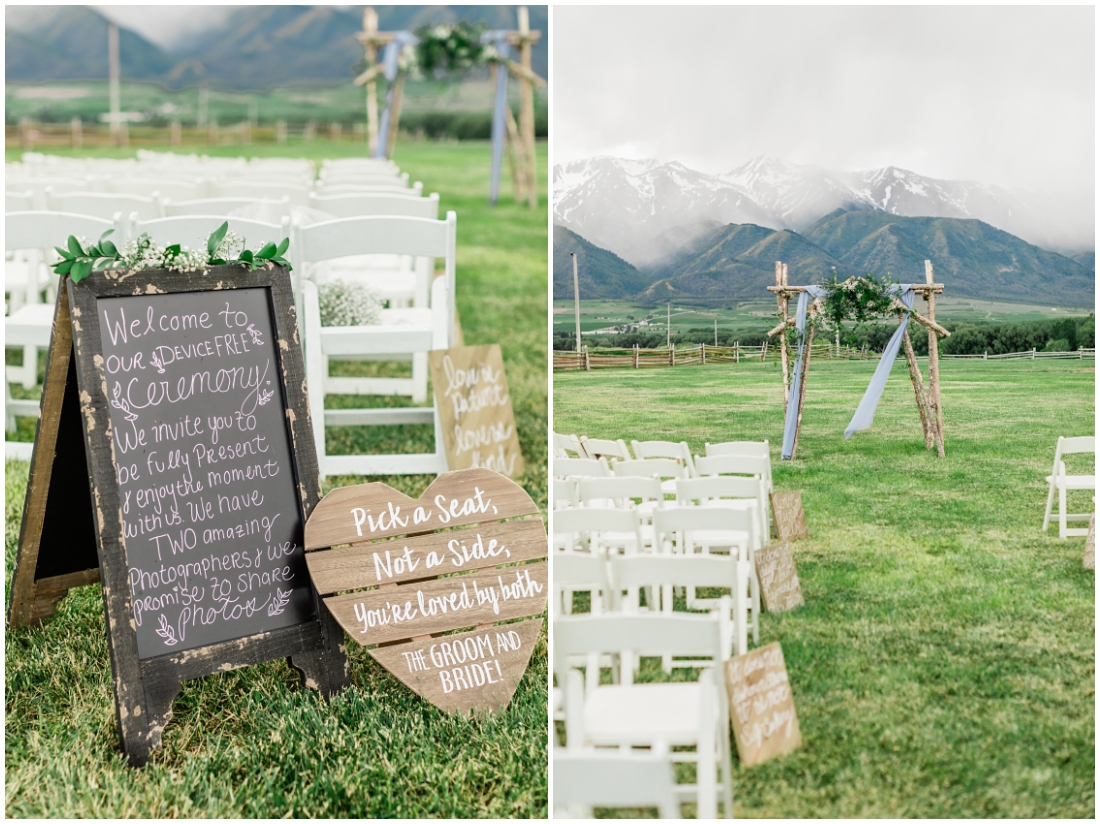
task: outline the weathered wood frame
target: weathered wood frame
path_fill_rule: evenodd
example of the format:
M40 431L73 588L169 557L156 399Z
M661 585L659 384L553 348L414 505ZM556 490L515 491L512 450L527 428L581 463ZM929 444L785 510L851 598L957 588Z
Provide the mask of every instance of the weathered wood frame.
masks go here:
M300 673L302 685L319 690L326 699L350 683L343 632L314 591L315 618L298 625L143 660L139 658L127 572L127 560L102 351L97 301L101 298L249 288L267 288L278 361L303 526L321 497L294 300L288 270L280 266L254 270L228 266L187 274L161 270L93 275L76 285L66 278L59 297L38 435L35 446L13 596L28 589L26 579L37 564L38 546L34 529L41 529L53 460L59 415L53 407L63 392L69 354L74 357L80 397L80 413L100 566L73 581L30 581L29 594L58 601L68 589L53 597L53 590L101 580L121 746L132 766L146 764L172 714L171 705L183 681L283 657ZM27 610L25 596L14 597L9 624L29 623L36 613ZM43 457L50 467L36 466Z
M902 338L927 450L936 447L938 457L944 457L943 419L940 391L938 345L939 337L949 337L951 333L935 322L935 296L943 292L944 286L934 282L932 262L925 260L925 284L913 284L912 290L922 296L927 304L927 315L921 315L913 310L910 317L927 329L929 350L929 380L926 388L907 330ZM775 265L776 286L768 286L767 290L776 294L780 323L766 334L770 337L780 334L781 362L784 385L784 413L790 401L791 360L788 354L787 330L796 324L796 318L789 315L789 299L807 290L805 286L789 286L787 278L787 265L777 261ZM802 367L794 443L790 460L795 459L801 425L812 342L818 313L812 304L806 316L809 328ZM905 308L898 299L894 301L900 318Z

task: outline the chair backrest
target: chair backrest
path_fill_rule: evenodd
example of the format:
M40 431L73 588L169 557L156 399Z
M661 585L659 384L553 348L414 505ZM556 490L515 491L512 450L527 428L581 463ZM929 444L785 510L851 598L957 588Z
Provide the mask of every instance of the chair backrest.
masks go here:
M140 219L147 220L163 217L163 205L158 197L145 197L138 195L92 192L74 192L58 193L51 187L46 190L46 208L52 211L75 213L108 219L119 213L129 216L137 214Z
M553 462L553 472L556 477L607 477L612 474L605 459L596 460L585 458L555 458Z
M576 479L570 478L555 478L552 479L551 498L554 509L560 509L578 505L578 500L577 483Z
M1081 436L1079 437L1059 437L1057 448L1057 452L1059 456L1068 454L1085 453L1095 453L1095 436Z
M677 479L690 477L688 469L683 463L671 458L653 458L641 460L617 460L612 463L612 469L615 475L620 476L632 475L646 477L673 478Z
M604 457L630 461L632 458L623 439L611 440L585 437L581 440L580 444L586 456L592 458Z
M287 197L294 205L307 206L309 202L310 188L309 184L304 182L287 183L275 183L232 180L220 182L213 186L213 194L218 197L225 198L247 198L269 200L279 200Z
M736 569L737 559L724 555L700 555L692 556L670 555L613 556L609 561L611 585L619 590L635 587L666 585L677 587L709 587L734 589L736 582ZM557 559L555 557L555 577Z
M423 196L423 183L419 180L410 187L406 187L398 185L387 185L356 183L327 183L319 180L314 187L315 192L320 195L333 195L363 193L390 193L408 195Z
M11 191L6 191L6 212L29 211L36 209L36 205L33 191L27 190L19 192Z
M232 212L252 206L260 205L269 206L287 215L291 214L289 197L271 200L249 197L228 197L226 198L203 198L185 201L174 201L169 199L163 201L164 216L169 217L192 215L212 215L227 216Z
M330 166L322 165L318 179L327 184L353 184L395 186L409 187L409 174L390 170L367 170L350 167L335 168Z
M746 499L761 500L761 481L755 477L741 476L707 476L703 477L677 480L677 503L682 504L702 503L716 499Z
M555 591L559 596L554 599L555 607L560 601L560 595L565 587L578 588L589 588L605 595L609 592L607 557L604 553L576 552L555 552L553 561L554 565L553 584ZM602 612L603 598L593 597L591 611L595 613Z
M676 799L673 763L667 745L660 743L648 752L579 750L555 748L553 752L555 817L567 816L571 807L582 807L588 816L592 807L611 808L645 808L656 807L660 818L681 819L680 806Z
M109 238L119 246L125 241L119 237L122 223L81 214L46 211L8 212L5 217L5 251L20 249L51 249L56 246L64 246L69 235L86 237L96 241L108 229L116 232Z
M556 458L565 458L569 457L584 458L585 454L576 435L564 435L556 432L552 432L552 442L553 456Z
M700 531L711 533L738 533L722 538L729 543L710 542L712 546L737 546L749 551L756 530L755 523L756 514L752 511L721 507L676 506L655 509L653 513L655 544L664 552L670 551L677 544L682 551L692 551L697 542L693 533ZM738 536L743 533L744 539Z
M311 191L308 204L311 208L327 213L339 218L346 217L373 216L402 216L438 219L439 196L436 192L426 197L403 194L363 192L359 193L336 195L321 195Z
M656 501L663 504L664 498L660 483L656 478L637 476L616 476L603 478L583 478L578 481L578 502L583 505L597 503L602 505L607 503L620 508L630 508L634 505L632 499L638 498L644 501Z
M593 508L574 508L554 511L553 526L555 547L571 548L579 545L594 553L599 553L612 549L623 549L629 551L640 551L644 545L641 530L641 518L637 512L629 509Z
M712 444L708 442L705 445L705 456L730 455L746 455L760 457L770 457L769 441L735 441Z
M706 457L696 456L695 465L699 476L704 476L730 474L751 475L762 479L767 477L770 461L766 458L741 455L720 455Z
M147 233L151 240L159 245L178 243L205 252L207 238L224 223L228 222L229 230L244 238L248 249L255 251L266 243L279 243L290 234L289 219L285 219L281 225L243 219L212 215L186 215L147 221L131 219L131 233L134 238Z
M114 178L109 181L110 191L122 194L132 194L149 197L159 194L162 199L187 200L208 197L208 189L205 181L198 179L174 179L162 177L160 178ZM55 185L55 189L61 190L63 188Z
M696 472L694 467L690 450L686 442L648 441L643 442L632 439L632 446L635 459L669 458L680 460L688 470L690 476L695 476Z

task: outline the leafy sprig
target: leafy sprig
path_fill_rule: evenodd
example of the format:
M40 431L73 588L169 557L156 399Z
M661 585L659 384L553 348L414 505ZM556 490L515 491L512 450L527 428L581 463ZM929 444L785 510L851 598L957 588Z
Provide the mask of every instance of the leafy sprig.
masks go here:
M112 242L105 239L115 230L111 229L105 232L96 243L85 249L75 236L69 236L66 248L54 247L63 259L52 266L56 274L67 275L76 283L89 276L93 271L119 267L126 259ZM289 238L285 238L278 244L269 241L256 253L243 248L234 258L226 259L219 255L224 253L223 243L228 232L228 220L208 237L206 255L197 259L206 266L243 265L254 271L270 263L292 268L284 256L289 247ZM181 268L189 271L194 267L197 255L184 249L180 244L173 244L151 258L143 256L144 268ZM152 246L146 234L137 238L139 250L144 251Z

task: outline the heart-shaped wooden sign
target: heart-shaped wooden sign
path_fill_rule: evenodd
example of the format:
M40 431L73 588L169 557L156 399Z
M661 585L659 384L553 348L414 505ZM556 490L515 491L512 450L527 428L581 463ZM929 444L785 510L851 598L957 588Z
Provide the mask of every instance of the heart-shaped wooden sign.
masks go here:
M316 506L305 527L306 561L313 583L328 609L352 639L368 648L368 652L403 683L441 709L461 712L502 709L509 703L529 661L541 627L541 618L515 622L544 612L548 595L548 571L547 558L546 532L533 500L519 485L502 475L482 467L443 473L415 500L380 482L334 489ZM497 521L527 515L536 517L502 523Z

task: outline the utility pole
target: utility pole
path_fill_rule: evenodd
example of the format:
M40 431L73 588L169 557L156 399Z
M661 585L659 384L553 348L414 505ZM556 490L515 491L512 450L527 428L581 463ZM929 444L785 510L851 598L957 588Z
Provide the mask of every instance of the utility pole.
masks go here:
M110 130L114 142L118 142L121 129L120 100L120 72L119 49L119 32L116 24L110 22L108 30L110 121Z
M714 319L714 338L715 342L714 344L716 348L718 345L717 324L717 318Z
M570 253L573 260L573 278L575 306L575 318L576 340L577 352L581 353L581 339L580 324L579 301L578 268L576 253Z
M670 320L671 316L670 307L670 302L667 306L666 329L666 348L671 349L671 329Z

